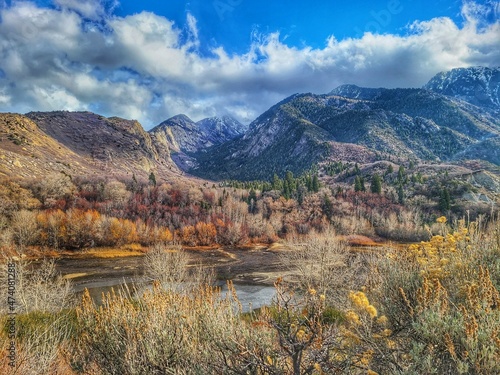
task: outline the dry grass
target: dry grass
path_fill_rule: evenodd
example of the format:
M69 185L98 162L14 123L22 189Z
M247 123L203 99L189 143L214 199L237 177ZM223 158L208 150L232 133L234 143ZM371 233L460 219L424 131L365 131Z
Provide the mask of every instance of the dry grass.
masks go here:
M382 246L381 244L376 242L372 239L366 236L360 235L349 235L347 236L339 236L339 240L342 241L346 242L348 245L353 246L364 246L373 247L371 246L377 247Z
M127 257L140 256L144 256L145 252L141 249L140 251L136 250L132 250L125 248L111 248L106 247L102 248L97 248L89 249L79 253L75 253L74 256L80 258L114 258Z

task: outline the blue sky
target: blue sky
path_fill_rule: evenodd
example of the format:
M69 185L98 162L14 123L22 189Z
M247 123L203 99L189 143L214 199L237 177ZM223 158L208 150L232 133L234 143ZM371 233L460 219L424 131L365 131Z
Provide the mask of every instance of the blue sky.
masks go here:
M0 0L0 111L19 112L61 110L89 110L103 115L137 119L148 129L176 114L183 113L195 120L216 115L230 115L247 124L275 103L290 95L300 92L326 93L339 85L350 83L368 87L420 87L440 71L475 65L498 66L500 59L500 1L445 0L423 1L401 0L372 1L358 0L345 1L333 0L298 1L228 0L185 1L171 0L50 0L22 1Z
M194 1L167 1L151 0L139 1L124 0L116 9L115 13L122 16L140 12L144 10L160 14L174 21L181 27L185 24L186 14L191 13L198 21L202 46L205 50L216 45L223 45L228 52L243 53L249 48L253 33L269 33L278 31L287 45L299 47L308 46L319 48L324 46L328 37L333 35L338 39L362 37L365 31L381 33L405 34L407 26L417 20L423 21L445 16L460 24L462 20L461 13L461 0L414 1L410 0L353 0L349 1L335 0L315 0L310 2L291 0L216 0Z

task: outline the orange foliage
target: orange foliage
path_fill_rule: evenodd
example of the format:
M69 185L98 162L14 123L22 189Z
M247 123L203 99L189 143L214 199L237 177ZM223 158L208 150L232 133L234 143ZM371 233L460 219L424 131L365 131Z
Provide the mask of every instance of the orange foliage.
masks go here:
M66 214L61 210L51 210L42 212L37 215L37 223L40 229L40 238L43 245L58 248L64 245L67 239L67 225Z
M199 246L207 246L216 243L217 230L214 224L210 223L198 222L195 227Z
M105 233L106 242L111 245L119 246L136 242L140 239L137 233L137 229L135 224L129 220L123 219L111 218L109 223L109 227L106 234Z
M193 226L187 226L182 229L181 233L181 237L183 244L190 246L195 246L196 244L196 228Z

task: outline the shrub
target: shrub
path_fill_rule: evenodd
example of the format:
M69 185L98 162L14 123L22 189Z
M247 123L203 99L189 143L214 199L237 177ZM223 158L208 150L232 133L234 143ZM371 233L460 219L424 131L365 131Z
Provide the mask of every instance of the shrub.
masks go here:
M467 227L462 220L452 231L446 224L446 218L442 217L437 220L441 228L441 234L432 237L429 241L410 246L406 252L394 251L378 265L381 277L381 287L378 291L378 299L393 328L393 339L397 344L397 355L402 367L409 373L439 374L444 373L471 374L488 374L500 372L500 341L498 323L500 319L500 295L499 291L500 271L499 221L491 223L489 229L485 229L481 221L470 223Z

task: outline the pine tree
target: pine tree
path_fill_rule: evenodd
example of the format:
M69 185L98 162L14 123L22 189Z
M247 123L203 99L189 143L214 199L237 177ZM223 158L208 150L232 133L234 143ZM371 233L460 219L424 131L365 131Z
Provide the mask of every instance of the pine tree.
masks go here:
M402 205L406 204L405 203L405 199L403 185L401 184L399 184L397 192L398 192L398 203Z
M440 196L439 205L440 210L443 212L449 211L451 208L451 199L450 194L448 189L444 188L441 192Z
M398 182L401 184L405 178L405 170L404 166L401 165L399 168L398 173Z
M309 192L313 191L313 185L312 180L310 175L307 175L305 179L306 181L306 185L307 189Z
M356 176L354 182L354 188L355 192L359 192L363 190L362 189L361 180L359 176Z
M356 163L354 168L354 172L355 174L359 174L360 173L360 169L358 164Z
M282 181L277 174L274 174L272 186L273 191L274 190L278 190L278 191L282 189L283 187Z
M317 173L315 174L312 181L312 191L314 192L318 192L320 188L320 184Z
M157 185L155 184L157 184L155 175L152 171L149 176L149 181L150 185L155 186Z
M374 174L372 177L371 184L370 188L372 193L379 194L382 192L382 182L381 178L378 174Z
M325 194L323 198L322 207L323 214L324 214L330 221L333 215L334 209L334 208L333 204L330 198Z

